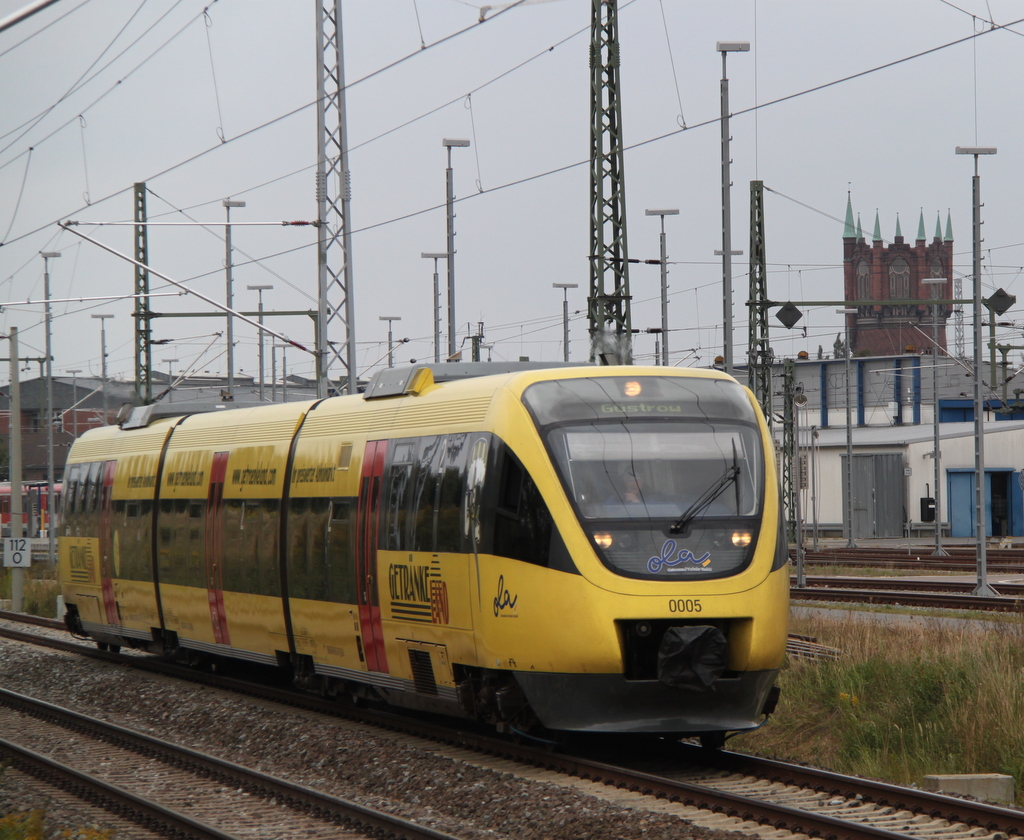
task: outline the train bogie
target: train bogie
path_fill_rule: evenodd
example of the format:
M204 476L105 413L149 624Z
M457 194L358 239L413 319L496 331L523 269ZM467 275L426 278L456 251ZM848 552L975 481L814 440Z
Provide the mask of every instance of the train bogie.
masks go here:
M753 728L766 710L785 646L789 588L771 443L750 394L722 374L656 369L563 368L436 382L430 367L381 376L362 397L163 419L143 418L83 436L68 460L69 511L59 546L69 625L107 644L126 643L193 657L220 656L290 667L297 684L325 693L473 717L505 727L706 734Z

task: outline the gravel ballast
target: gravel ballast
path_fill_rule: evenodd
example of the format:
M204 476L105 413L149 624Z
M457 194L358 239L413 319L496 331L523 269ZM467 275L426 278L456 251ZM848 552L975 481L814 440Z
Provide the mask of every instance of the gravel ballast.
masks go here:
M401 737L220 691L0 639L0 686L168 740L430 826L437 830L467 838L516 838L520 840L610 840L617 838L725 840L738 834L699 828L679 818L609 801L556 784L531 781L510 773L477 767L443 755ZM0 813L22 808L47 808L52 837L62 836L56 828L86 825L114 828L118 837L128 837L121 825L98 818L95 810L44 794L17 773L6 772L0 780Z

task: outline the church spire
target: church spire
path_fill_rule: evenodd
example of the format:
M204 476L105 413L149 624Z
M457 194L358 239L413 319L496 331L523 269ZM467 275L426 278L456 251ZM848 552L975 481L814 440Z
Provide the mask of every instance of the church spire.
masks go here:
M899 214L897 211L897 219L896 224L895 237L899 238L902 237L901 225L900 224Z
M845 225L844 229L843 238L853 238L856 234L854 227L852 206L850 193L848 190L848 199L846 211Z
M858 211L857 218L856 237L858 241L862 241L864 237L863 238L863 233L860 216Z
M880 232L880 223L879 218L878 211L876 208L876 216L874 225L873 238L873 242L881 242L882 238Z
M936 241L942 241L941 219L940 214L937 210L936 228L934 237Z
M947 216L946 229L945 234L944 241L949 242L953 242L953 237L951 223L951 216L949 211L947 211Z
M919 226L916 241L925 241L926 239L923 214L923 208L921 208L919 220Z

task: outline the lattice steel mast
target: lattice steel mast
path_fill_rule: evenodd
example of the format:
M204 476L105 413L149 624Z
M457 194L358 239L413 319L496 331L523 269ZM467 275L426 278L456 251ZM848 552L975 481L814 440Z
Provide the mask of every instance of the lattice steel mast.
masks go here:
M748 384L758 400L768 424L772 425L772 354L769 341L766 254L765 249L763 181L751 181L750 188L749 314L748 361Z
M134 290L135 296L134 314L135 324L135 365L136 397L139 403L146 405L152 403L151 312L149 297L149 273L147 269L136 265ZM137 262L148 265L148 234L146 200L146 183L134 183L134 258Z
M352 279L350 201L350 181L348 164L347 125L341 7L341 0L317 0L320 23L318 34L318 78L317 82L318 164L316 188L318 213L318 308L316 336L317 362L316 376L318 396L322 398L330 394L330 371L336 361L344 368L343 378L348 381L338 389L354 394L357 390L354 307ZM332 331L343 335L343 341L330 341Z
M631 363L631 327L624 189L621 109L619 98L620 71L617 14L617 0L592 0L591 81L591 277L588 303L592 361L601 353L613 354L621 364Z

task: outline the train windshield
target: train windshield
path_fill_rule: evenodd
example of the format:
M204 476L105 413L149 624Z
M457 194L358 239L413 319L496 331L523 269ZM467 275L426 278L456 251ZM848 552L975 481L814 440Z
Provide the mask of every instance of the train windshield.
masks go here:
M763 497L764 467L761 438L752 407L740 385L724 380L660 377L608 378L539 383L528 388L523 398L541 428L565 489L602 560L617 572L633 576L663 579L668 576L713 577L733 573L744 567L752 555Z

